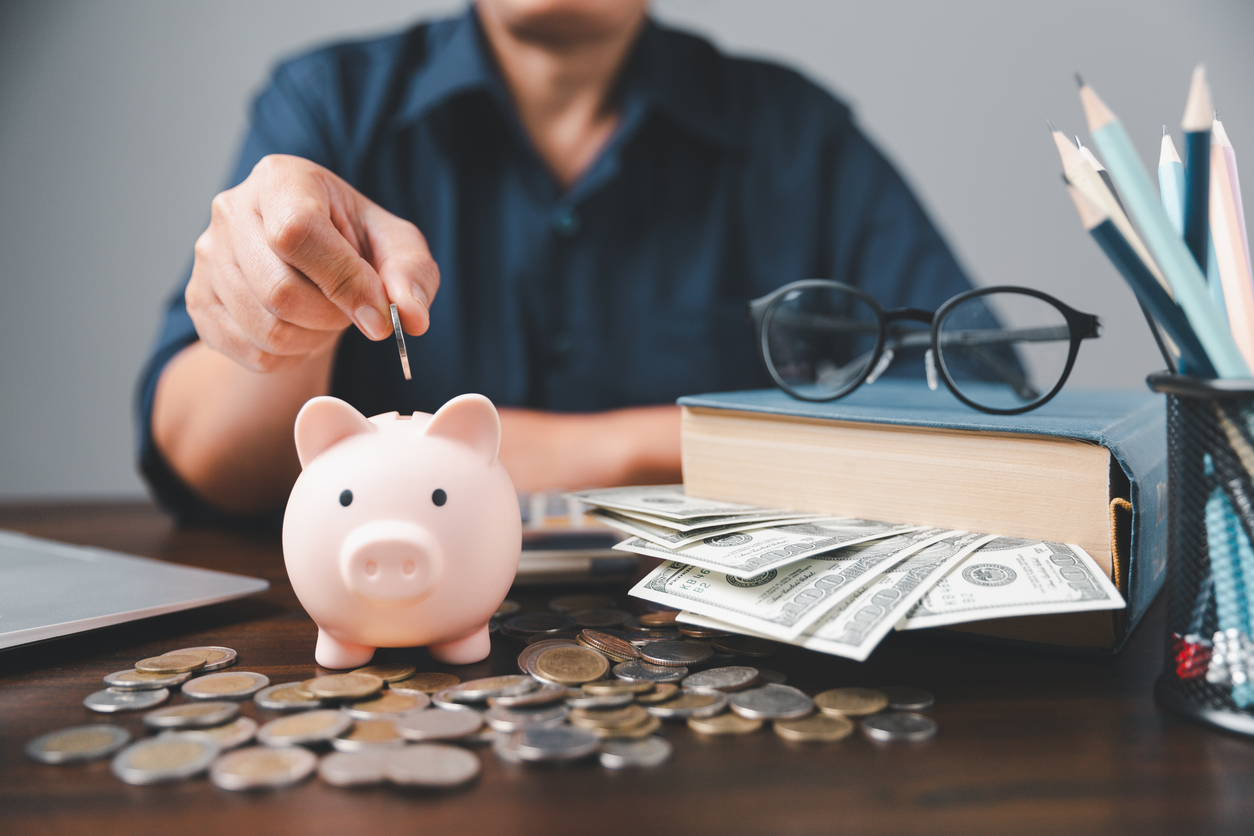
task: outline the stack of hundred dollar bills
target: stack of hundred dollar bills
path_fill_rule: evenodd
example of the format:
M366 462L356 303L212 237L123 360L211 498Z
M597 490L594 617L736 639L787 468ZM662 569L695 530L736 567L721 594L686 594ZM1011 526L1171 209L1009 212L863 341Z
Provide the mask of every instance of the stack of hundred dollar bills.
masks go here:
M667 560L632 589L630 595L682 610L680 622L767 638L861 661L865 660L891 629L908 630L1002 617L1123 608L1126 602L1093 559L1078 546L959 531L808 514L688 497L681 486L638 486L577 492L568 495L592 507L588 515L631 536L614 548Z

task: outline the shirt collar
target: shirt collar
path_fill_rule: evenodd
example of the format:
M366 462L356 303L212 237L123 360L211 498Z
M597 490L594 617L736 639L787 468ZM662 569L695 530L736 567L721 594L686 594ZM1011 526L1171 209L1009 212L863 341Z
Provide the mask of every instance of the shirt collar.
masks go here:
M632 111L656 111L683 130L714 144L735 144L724 88L719 82L719 56L707 42L663 27L648 19L629 59L622 80L622 107L624 115ZM473 4L460 16L431 24L426 35L430 58L417 73L398 115L403 121L419 120L445 102L465 92L482 89L512 107L487 44Z

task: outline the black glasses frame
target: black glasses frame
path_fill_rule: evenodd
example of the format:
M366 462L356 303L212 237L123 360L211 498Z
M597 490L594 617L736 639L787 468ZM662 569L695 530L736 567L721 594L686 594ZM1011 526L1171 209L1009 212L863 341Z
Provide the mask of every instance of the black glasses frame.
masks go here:
M937 372L951 392L963 403L982 412L1009 415L1030 411L1050 401L1061 389L1072 371L1082 340L1099 336L1100 322L1097 316L1077 311L1049 294L1027 287L1001 285L974 289L959 294L946 301L934 312L916 308L885 309L869 294L858 288L833 280L807 279L790 283L748 303L749 313L755 329L759 356L777 386L795 398L816 402L832 401L848 395L862 385L878 365L890 335L889 324L900 321L916 321L930 325L929 344L934 357ZM1050 304L1062 314L1068 326L1070 345L1065 367L1053 389L1030 403L1014 408L988 407L972 401L962 393L949 374L939 342L939 326L953 308L971 299L999 293L1014 293L1034 297ZM834 394L816 397L795 390L779 374L770 358L766 330L775 304L789 293L810 288L828 288L851 294L867 304L875 314L879 327L872 358L849 385ZM898 346L908 342L899 340Z

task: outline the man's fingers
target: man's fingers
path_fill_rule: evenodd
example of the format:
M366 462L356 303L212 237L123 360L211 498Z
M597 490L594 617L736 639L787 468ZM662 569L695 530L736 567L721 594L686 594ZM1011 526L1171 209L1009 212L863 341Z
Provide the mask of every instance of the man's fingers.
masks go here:
M424 237L416 226L367 201L362 212L365 223L365 232L372 260L391 300L396 303L406 332L415 335L423 334L429 326L429 308L439 287L439 272Z
M382 282L373 268L354 248L332 221L326 204L314 195L286 192L278 196L281 200L264 202L261 209L264 232L270 249L315 284L328 299L345 314L371 339L380 340L390 335L389 302Z

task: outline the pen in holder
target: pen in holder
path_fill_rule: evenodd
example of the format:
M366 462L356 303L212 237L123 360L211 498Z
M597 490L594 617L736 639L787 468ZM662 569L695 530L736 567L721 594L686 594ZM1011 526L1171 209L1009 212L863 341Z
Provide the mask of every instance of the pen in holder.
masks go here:
M1167 639L1165 667L1156 684L1156 697L1162 705L1191 718L1236 732L1254 734L1254 539L1254 381L1202 379L1159 372L1146 379L1151 389L1167 394L1169 545Z

